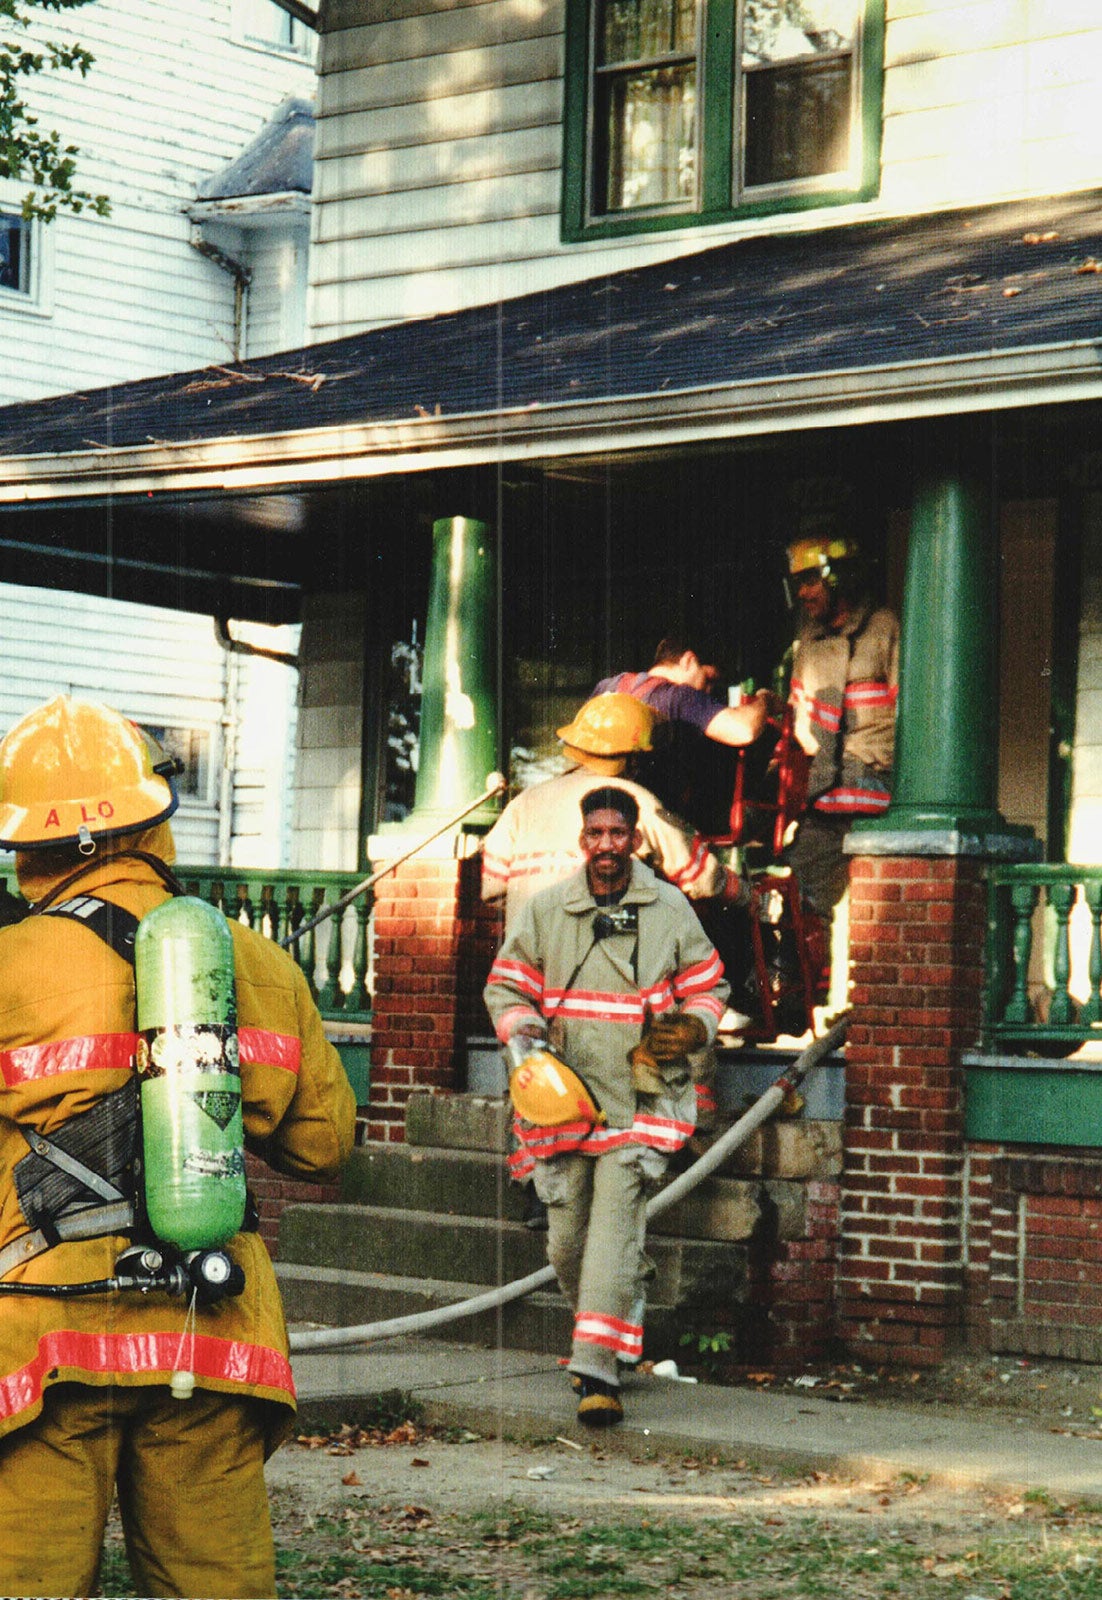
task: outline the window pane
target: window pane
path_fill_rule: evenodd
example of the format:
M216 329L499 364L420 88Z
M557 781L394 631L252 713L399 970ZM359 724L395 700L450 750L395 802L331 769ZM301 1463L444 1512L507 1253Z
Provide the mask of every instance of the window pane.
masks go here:
M857 27L857 5L854 0L746 0L743 24L742 61L744 68L853 48Z
M598 125L599 134L598 173L605 174L605 209L611 211L671 203L692 198L695 192L695 129L696 72L693 65L614 77L599 84Z
M0 214L0 287L26 293L29 287L29 229L21 218Z
M598 31L598 63L605 64L638 60L675 53L695 53L696 45L698 0L604 0Z
M744 180L746 187L790 181L843 170L848 166L851 110L851 59L844 57L746 74Z

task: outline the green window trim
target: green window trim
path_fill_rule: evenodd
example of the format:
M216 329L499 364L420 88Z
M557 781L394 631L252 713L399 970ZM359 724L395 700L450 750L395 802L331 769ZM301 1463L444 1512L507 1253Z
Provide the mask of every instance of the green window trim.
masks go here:
M704 0L698 145L700 166L695 202L675 202L664 208L615 213L591 213L591 20L595 0L566 0L563 174L561 234L563 242L657 232L868 201L879 193L883 88L884 0L866 0L858 48L859 74L860 163L854 182L836 187L775 188L737 199L735 167L740 155L735 142L736 6L729 0Z

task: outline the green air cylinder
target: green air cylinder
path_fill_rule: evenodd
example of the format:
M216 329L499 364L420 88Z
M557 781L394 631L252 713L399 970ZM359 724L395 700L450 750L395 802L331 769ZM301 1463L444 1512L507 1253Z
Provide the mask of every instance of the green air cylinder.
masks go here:
M246 1195L232 934L223 914L205 901L187 896L167 900L141 919L134 942L145 1203L150 1224L158 1238L185 1251L219 1247L242 1227Z

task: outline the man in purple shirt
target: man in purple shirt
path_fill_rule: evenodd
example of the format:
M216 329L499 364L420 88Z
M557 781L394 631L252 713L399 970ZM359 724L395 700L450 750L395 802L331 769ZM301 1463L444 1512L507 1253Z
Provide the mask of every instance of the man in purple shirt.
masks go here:
M658 716L653 755L641 767L641 780L669 807L690 819L706 836L725 833L735 772L730 748L750 745L759 737L774 706L774 697L765 689L733 706L726 705L708 691L718 674L697 649L683 638L668 635L660 641L649 671L618 673L598 683L593 694L611 691L628 694L651 706Z

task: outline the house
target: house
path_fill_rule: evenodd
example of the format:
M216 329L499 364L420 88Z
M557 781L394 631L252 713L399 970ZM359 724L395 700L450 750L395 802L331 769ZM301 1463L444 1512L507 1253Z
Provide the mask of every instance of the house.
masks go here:
M34 21L28 39L78 39L96 58L88 76L46 71L28 80L28 106L45 127L58 123L80 151L79 184L110 199L110 215L60 213L50 224L21 217L24 182L0 183L0 346L0 401L8 403L295 346L305 338L313 128L314 34L266 0L208 0L175 12L144 0L100 0L100 4ZM0 585L3 730L49 694L71 690L107 700L158 731L187 764L177 828L180 857L194 864L279 862L288 859L288 821L282 801L291 781L296 684L293 667L224 647L209 616L173 610L171 564L147 571L151 604L122 601L102 558L83 572L49 578L49 588ZM269 649L293 658L298 633L292 628L265 640Z
M780 587L783 542L807 520L858 530L904 620L899 757L890 811L854 838L843 1170L817 1188L807 1234L776 1257L774 1312L797 1344L829 1326L869 1360L929 1361L962 1336L983 1348L1097 1356L1102 1304L1097 1062L1089 1056L1101 963L1097 764L1102 513L1098 449L1102 154L1085 138L1102 75L1102 23L1092 5L996 0L668 0L484 0L473 4L323 2L320 6L310 345L257 359L45 399L0 411L0 508L16 582L50 582L40 550L46 518L77 566L111 505L113 581L138 599L146 563L172 541L179 604L271 621L302 620L302 686L294 849L354 869L381 811L392 646L426 623L420 772L412 827L373 833L373 864L469 798L504 749L552 750L554 729L607 670L643 664L659 633L691 622L727 636L727 677L765 679L787 641ZM379 886L370 1134L395 1139L412 1088L458 1088L492 930L475 911L476 833Z

